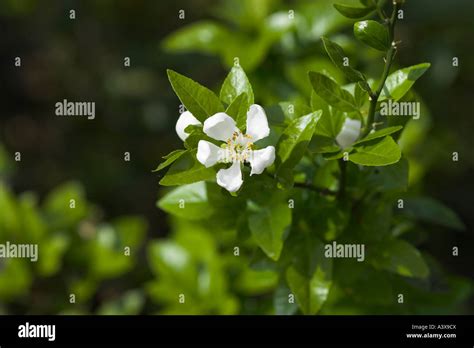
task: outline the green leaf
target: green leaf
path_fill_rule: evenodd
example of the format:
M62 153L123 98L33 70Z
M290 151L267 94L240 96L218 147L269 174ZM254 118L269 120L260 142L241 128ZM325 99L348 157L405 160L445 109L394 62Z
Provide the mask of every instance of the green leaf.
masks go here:
M192 266L192 259L187 250L173 241L169 240L159 242L154 242L149 245L148 250L148 257L152 271L156 274L167 277L173 276L177 276L183 279L190 270ZM193 282L190 278L187 282Z
M421 254L417 249L407 242L402 240L391 240L389 241L385 241L374 247L374 255L371 255L371 260L374 266L379 269L384 269L407 277L426 278L429 274L429 269Z
M296 119L291 122L283 132L278 142L276 150L277 156L277 161L276 166L278 172L284 168L293 168L301 159L315 131L317 123L323 112L318 111Z
M67 229L76 224L87 215L89 210L85 196L84 188L78 182L68 182L57 187L49 193L44 202L44 208L47 216L50 222L50 229Z
M306 105L306 104L299 101L285 101L278 103L278 104L284 116L284 118L283 122L290 122L294 120L295 119L308 114L312 112L312 109Z
M132 248L137 248L140 246L147 231L148 224L146 219L142 217L129 215L130 216L122 216L118 218L113 221L113 225L116 231L122 246L128 246Z
M247 94L248 100L247 99L248 105L254 104L254 96L253 92L252 87L244 71L240 65L234 65L224 81L220 91L220 100L229 105L239 96L243 93Z
M300 241L297 253L295 253L293 263L286 269L286 280L300 307L303 313L312 315L317 313L327 299L332 282L332 259L324 257L324 244L315 238L311 237L304 240Z
M205 180L215 179L215 171L211 168L207 168L197 161L196 156L196 149L181 156L176 162L172 164L169 170L159 183L164 186L168 186L183 185Z
M408 161L402 157L401 160L394 164L386 166L373 168L370 173L366 178L367 186L372 188L374 190L385 191L406 191L408 184Z
M233 118L236 122L237 126L241 131L245 131L246 125L247 112L249 108L248 98L246 93L242 93L237 97L233 100L226 110L226 113Z
M45 242L43 244L41 250L41 256L38 261L37 265L39 274L43 276L51 276L59 271L61 267L61 260L69 244L69 237L62 235L54 235Z
M289 297L291 294L291 290L287 286L282 284L274 291L273 304L275 311L275 315L293 315L297 311L298 307L294 302L289 302Z
M197 220L208 218L214 212L208 201L206 186L205 182L198 182L192 184L184 185L177 188L167 194L157 202L157 206L168 213L184 219Z
M165 161L159 164L159 166L152 172L156 172L161 170L171 165L172 164L185 153L189 150L178 149L180 150L175 150L162 158L166 160Z
M249 202L248 206L249 212L248 225L253 237L258 245L265 253L269 257L276 262L279 258L283 247L285 233L288 231L291 224L292 216L291 211L286 203L273 203L267 206L259 206L253 202Z
M333 141L339 133L341 129L346 118L343 112L339 110L331 107L328 111L323 113L318 123L315 133L315 135L318 135L331 138Z
M165 39L162 44L165 50L172 52L188 52L193 51L214 54L219 53L224 47L229 35L228 30L223 26L210 21L200 21L184 27L174 32Z
M348 78L352 82L361 82L361 87L370 92L370 88L365 79L364 75L359 71L349 66L344 64L344 60L347 59L347 55L344 52L341 46L334 42L324 37L322 37L325 49L332 61Z
M378 50L383 51L387 51L391 46L388 30L385 26L376 21L370 20L366 20L354 23L354 34L357 39L369 46Z
M225 111L219 99L212 91L196 82L172 70L167 70L169 80L176 94L188 111L190 111L196 118L202 122L209 117L218 112Z
M413 219L435 224L442 226L459 230L464 230L465 226L456 214L449 208L440 202L431 198L425 197L410 197L404 199L404 209L400 210L401 213L410 217Z
M354 148L356 152L349 154L349 160L354 163L366 166L383 166L395 163L399 161L401 157L401 151L399 147L389 135L379 141L371 141L355 147Z
M411 88L417 79L421 77L428 69L430 67L430 63L422 63L417 65L412 66L402 69L396 71L388 76L385 82L385 84L379 99L379 102L388 99L392 99L396 101L402 98Z
M354 97L358 107L361 108L363 107L365 103L369 100L367 92L371 91L370 90L370 86L368 86L368 83L364 81L365 82L360 82L355 84L354 89Z
M353 144L354 146L363 143L379 138L384 137L388 135L396 132L403 128L402 126L391 126L393 127L389 127L378 130L368 134L365 138L359 140Z
M326 101L329 105L333 106L343 111L349 112L358 110L354 97L347 91L343 89L334 81L330 78L323 74L315 72L309 72L309 78L313 88L316 94Z
M368 15L375 10L375 6L363 7L356 7L343 4L334 4L335 9L345 17L353 19L362 18Z

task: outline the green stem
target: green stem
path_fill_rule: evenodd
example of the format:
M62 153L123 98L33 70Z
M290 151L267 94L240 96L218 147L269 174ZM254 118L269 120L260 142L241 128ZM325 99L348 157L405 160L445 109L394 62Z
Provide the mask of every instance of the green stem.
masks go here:
M313 191L326 196L334 196L338 193L329 189L323 188L319 188L309 183L294 183L294 187L297 188L305 189Z
M377 89L370 97L370 103L369 110L366 127L363 133L362 137L365 137L373 128L374 121L376 108L379 97L382 92L387 78L389 74L393 59L397 50L396 45L394 41L394 30L397 17L398 10L400 9L400 3L395 1L394 4L391 16L387 23L389 34L389 39L391 43L391 46L386 53L385 60L385 64L383 72Z

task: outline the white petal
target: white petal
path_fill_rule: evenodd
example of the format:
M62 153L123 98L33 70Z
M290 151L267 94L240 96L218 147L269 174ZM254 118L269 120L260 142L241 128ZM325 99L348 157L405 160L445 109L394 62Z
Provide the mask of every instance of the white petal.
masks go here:
M240 164L241 163L237 161L232 164L232 166L227 169L223 169L219 170L216 176L218 185L225 188L230 192L236 192L241 186L243 182Z
M272 145L265 148L258 150L254 150L249 158L248 162L250 163L251 167L251 171L250 175L257 174L261 174L268 166L272 165L275 159L275 149Z
M209 142L204 140L200 140L198 144L198 148L196 157L200 163L206 167L210 167L216 164L220 160L221 154L222 149L219 147Z
M189 135L189 134L184 131L189 125L199 125L202 123L194 117L191 112L187 111L185 111L179 117L175 128L177 133L179 137L184 142Z
M344 123L342 128L340 132L336 138L337 143L344 149L352 145L358 138L360 134L361 128L361 123L359 120L355 120L347 118Z
M212 116L205 120L203 128L204 133L210 137L217 140L226 141L231 138L234 132L238 130L235 122L231 117L224 113L220 112Z
M251 105L247 114L246 133L252 137L252 142L254 142L264 138L269 135L270 131L266 114L263 108L260 105L255 104Z

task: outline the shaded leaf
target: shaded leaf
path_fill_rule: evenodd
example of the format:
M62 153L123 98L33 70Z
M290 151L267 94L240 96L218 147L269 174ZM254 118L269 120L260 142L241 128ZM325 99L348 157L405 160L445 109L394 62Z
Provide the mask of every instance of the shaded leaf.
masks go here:
M330 78L321 73L313 72L309 72L310 81L315 92L330 105L335 107L343 111L357 111L358 109L354 97L347 91L343 89L335 82Z

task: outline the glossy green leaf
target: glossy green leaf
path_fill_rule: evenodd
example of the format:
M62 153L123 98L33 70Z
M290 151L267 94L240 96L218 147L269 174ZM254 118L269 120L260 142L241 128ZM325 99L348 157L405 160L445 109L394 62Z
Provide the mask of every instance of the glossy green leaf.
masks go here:
M422 63L420 64L401 69L394 72L387 77L385 84L379 99L379 102L388 99L392 99L396 101L402 98L411 88L418 78L419 78L430 68L430 63Z
M250 212L248 220L248 226L257 244L265 253L268 257L275 261L279 259L283 247L284 237L291 224L292 218L291 210L286 203L275 203L265 206L260 206L252 202L250 202L248 206Z
M156 172L161 170L171 165L172 164L185 153L189 150L178 149L180 150L175 150L162 158L166 160L165 161L159 164L159 166L152 172Z
M442 226L459 230L464 230L465 226L453 210L452 210L440 202L434 199L426 197L410 197L404 199L404 208L399 212L414 219Z
M354 146L363 143L379 138L384 137L390 134L392 134L398 131L404 127L400 126L393 126L391 127L387 127L370 133L365 137L361 139L354 143Z
M390 136L388 136L378 141L374 140L354 147L355 151L349 155L349 160L354 163L366 166L383 166L395 163L399 161L401 157L401 151L399 147Z
M370 20L366 20L354 23L354 34L356 38L367 45L380 51L385 51L389 49L391 45L388 29L383 25L376 21Z
M168 77L174 91L188 111L190 111L196 118L202 122L209 117L218 112L224 111L222 104L217 96L212 91L196 82L172 70L168 70Z
M215 177L215 171L211 168L207 168L197 161L196 156L196 149L183 155L175 162L171 166L167 173L160 181L160 185L167 186L171 186L188 184L200 181L214 179Z
M197 220L204 219L212 215L213 210L208 201L206 186L205 182L198 182L192 184L184 185L177 188L167 194L157 202L157 206L168 213L184 219Z
M224 81L220 91L220 100L229 105L239 96L243 93L245 93L248 99L247 101L249 105L254 104L254 96L253 92L252 87L244 71L240 65L234 65Z
M248 98L246 93L242 93L237 97L231 103L226 110L226 113L233 118L236 122L237 126L241 131L245 131L246 125L247 113L249 106Z
M330 138L334 140L339 133L343 125L345 118L344 113L339 110L334 108L330 108L327 112L323 113L320 119L316 128L315 135L318 135Z
M334 42L324 37L322 37L325 49L332 61L347 77L350 81L355 82L361 82L361 87L370 92L370 88L365 79L364 75L359 71L353 68L349 65L345 65L345 60L348 59L341 46Z
M277 172L284 168L293 168L301 159L315 131L317 122L321 116L321 111L317 111L305 116L298 118L291 122L283 132L279 140L276 148L277 158L276 162Z
M290 122L299 117L310 114L312 110L309 106L304 103L296 101L297 102L289 101L284 101L286 102L281 102L278 104L280 107L284 115L284 121L282 122Z
M364 7L359 7L351 6L343 4L334 4L334 8L345 17L353 19L362 18L368 15L374 11L376 7L372 6Z
M330 78L323 74L315 72L309 72L309 78L312 86L316 94L326 101L328 104L341 110L349 112L358 110L354 97L347 91L343 89L334 81Z
M376 268L383 269L408 277L425 278L429 275L429 269L421 254L417 249L407 242L402 240L392 240L388 241L385 241L374 247L374 253L371 257L371 261Z

